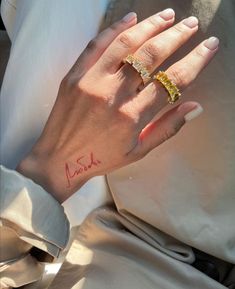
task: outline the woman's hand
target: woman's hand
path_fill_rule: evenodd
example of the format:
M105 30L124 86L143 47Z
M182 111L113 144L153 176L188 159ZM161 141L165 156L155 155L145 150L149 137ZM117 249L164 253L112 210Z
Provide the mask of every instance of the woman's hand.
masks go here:
M199 114L202 110L199 104L194 102L186 102L170 110L157 121L152 122L153 118L167 105L167 94L161 84L155 81L142 88L142 78L130 64L123 64L123 59L131 53L144 63L146 67L151 73L192 36L198 29L198 23L196 17L191 17L172 26L174 21L174 12L170 8L141 22L136 25L136 16L133 12L103 32L91 41L74 66L61 83L57 99L42 135L30 153L18 166L18 170L41 185L61 202L66 199L93 176L102 175L142 158L150 151L177 133L184 123ZM185 57L170 67L166 72L168 76L182 90L190 84L216 53L219 41L215 38L210 38L199 45Z

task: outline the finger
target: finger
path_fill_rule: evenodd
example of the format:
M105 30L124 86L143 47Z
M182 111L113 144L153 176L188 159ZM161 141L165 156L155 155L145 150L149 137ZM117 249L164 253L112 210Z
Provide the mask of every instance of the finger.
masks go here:
M166 113L159 119L156 121L151 123L146 127L142 131L139 137L139 141L137 145L134 150L130 153L137 157L145 155L153 149L172 137L175 136L185 123L195 118L200 115L203 111L201 105L195 102L186 102L172 109Z
M101 65L107 70L111 73L115 73L120 67L122 63L124 58L129 54L135 52L145 41L159 33L170 26L174 21L175 12L171 9L167 9L150 17L141 22L120 34L111 44L107 49L103 55L101 61Z
M187 41L195 34L198 29L198 18L192 16L183 20L167 30L152 38L142 45L136 52L134 56L143 63L144 67L151 73L171 55L181 46ZM123 74L129 76L127 77L133 79L132 84L133 89L136 90L142 82L140 75L133 69L129 70L129 64L125 64L121 69Z
M182 59L170 67L166 72L170 79L182 90L190 84L198 75L208 64L212 59L215 55L218 50L219 42L218 38L214 37L210 37L210 38L198 45L198 46Z
M94 65L101 56L105 50L119 34L137 23L137 17L136 13L132 12L130 12L122 19L116 22L106 29L99 34L93 39L89 42L86 48L80 56L72 68L71 71L75 71L77 73L82 74L86 72L90 67Z
M211 37L205 41L200 44L186 56L171 66L166 72L168 76L177 86L181 91L189 85L197 76L215 55L218 50L219 41L216 37ZM135 108L139 111L140 115L140 120L139 125L143 127L167 104L168 93L167 93L162 84L157 81L153 81L143 89L135 99Z

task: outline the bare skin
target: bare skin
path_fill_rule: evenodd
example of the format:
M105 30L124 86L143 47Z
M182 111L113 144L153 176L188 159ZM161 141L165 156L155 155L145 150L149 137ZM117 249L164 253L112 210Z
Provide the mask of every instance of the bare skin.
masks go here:
M142 158L149 152L168 139L176 134L189 118L189 114L193 111L200 110L200 105L195 102L185 102L168 110L169 111L156 121L151 121L167 104L167 94L162 85L156 81L150 83L140 90L142 80L137 72L128 64L123 64L123 60L128 54L132 53L143 62L151 73L162 63L197 32L198 28L197 19L184 20L174 25L174 11L159 13L137 24L136 15L133 13L104 31L93 40L89 44L70 71L62 81L55 104L42 134L30 153L21 162L18 166L18 171L38 183L56 198L59 202L63 202L92 177L105 174ZM191 83L217 52L216 38L202 42L182 59L167 69L168 77L174 81L181 91Z

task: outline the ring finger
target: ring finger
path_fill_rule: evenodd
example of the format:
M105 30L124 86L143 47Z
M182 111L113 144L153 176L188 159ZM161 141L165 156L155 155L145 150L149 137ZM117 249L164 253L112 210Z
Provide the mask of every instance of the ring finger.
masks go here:
M175 83L180 90L182 90L188 86L197 76L215 55L218 49L219 41L216 37L211 37L200 44L190 52L190 53L167 69L166 73L171 81ZM166 106L167 102L167 93L164 88L162 84L155 80L151 83L146 86L133 100L126 104L127 105L135 106L135 111L138 111L139 121L138 125L141 129L150 122L157 113Z
M134 57L140 61L147 70L151 73L171 55L181 46L195 34L198 29L198 19L194 15L178 23L172 27L147 41L134 53ZM132 80L130 89L136 90L142 82L142 80L138 72L134 68L130 67L130 64L126 64L121 67L119 72L118 72Z

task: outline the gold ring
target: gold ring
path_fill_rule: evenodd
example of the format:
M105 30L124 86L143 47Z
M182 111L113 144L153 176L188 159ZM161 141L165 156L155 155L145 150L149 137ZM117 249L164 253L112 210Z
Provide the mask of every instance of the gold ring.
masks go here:
M131 54L130 54L124 59L124 63L127 63L131 65L140 75L142 79L144 84L145 84L151 79L149 71L147 70L141 61L136 58Z
M171 104L173 104L180 98L181 94L179 90L175 84L170 80L165 72L161 71L160 71L155 75L154 75L153 79L155 79L159 81L164 87L168 93L169 94L168 101Z

